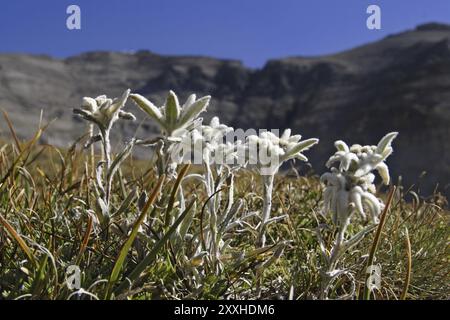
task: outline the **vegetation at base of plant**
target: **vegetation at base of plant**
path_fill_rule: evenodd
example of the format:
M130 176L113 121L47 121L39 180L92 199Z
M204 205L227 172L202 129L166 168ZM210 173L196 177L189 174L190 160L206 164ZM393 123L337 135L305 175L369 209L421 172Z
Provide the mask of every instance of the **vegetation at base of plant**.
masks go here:
M164 106L159 108L143 97L127 91L119 99L109 99L104 96L83 99L82 107L74 112L88 121L87 133L66 150L37 143L48 126L41 126L29 140L20 140L6 114L5 118L13 142L0 144L0 299L344 299L368 298L375 299L449 299L449 216L446 199L438 193L426 199L398 184L388 196L376 188L372 171L377 170L385 184L391 183L385 159L393 152L391 144L397 133L387 134L376 146L348 146L342 141L336 141L337 152L329 160L330 172L322 176L300 176L278 172L282 163L294 159L308 161L302 153L319 142L316 138L302 140L288 130L279 138L268 135L251 136L245 141L224 144L216 139L219 134L234 130L215 119L205 126L197 116L207 108L210 96L197 99L193 94L181 107L174 92L170 92ZM161 129L161 136L156 140L131 138L116 155L109 136L115 121L122 119L133 120L135 116L123 110L129 96ZM258 161L251 166L247 161L223 164L209 161L220 152L235 160L248 153L251 141L279 157L280 161L267 176L261 171L267 167ZM368 294L366 265L381 265L381 286ZM201 164L184 163L186 150L196 151L196 145L187 145L187 136L194 137L204 151ZM75 265L80 269L80 288L70 289L67 283L67 268ZM133 158L132 149L141 146L153 148L153 160ZM97 143L100 152L93 152Z

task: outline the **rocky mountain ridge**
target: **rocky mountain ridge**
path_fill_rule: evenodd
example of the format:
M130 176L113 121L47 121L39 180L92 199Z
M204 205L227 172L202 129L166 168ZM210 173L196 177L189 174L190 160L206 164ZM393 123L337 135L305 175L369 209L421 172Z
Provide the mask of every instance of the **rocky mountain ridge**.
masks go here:
M83 96L96 96L102 94L117 96L127 87L161 104L168 90L172 89L183 99L193 92L199 96L209 94L214 97L205 119L217 114L226 123L239 128L290 128L306 137L319 137L320 145L307 153L316 172L322 172L327 158L334 151L333 142L339 138L350 143L375 144L386 132L399 130L400 134L394 145L395 152L389 160L393 177L402 176L406 185L416 183L424 170L428 173L420 181L421 186L429 193L438 182L443 189L450 181L450 25L431 23L412 30L390 36L376 42L335 54L317 57L292 57L270 61L261 69L249 69L238 61L188 56L161 56L148 51L139 51L134 53L104 52L91 52L64 59L57 59L45 56L19 54L0 54L0 108L7 111L17 130L23 136L30 136L38 123L42 108L46 119L57 118L45 136L46 142L64 146L83 133L83 124L72 116L72 108L78 106ZM155 124L146 121L142 123L120 125L123 138L135 134L147 136L156 130ZM0 119L0 134L7 135L7 125ZM126 108L140 114L130 102Z

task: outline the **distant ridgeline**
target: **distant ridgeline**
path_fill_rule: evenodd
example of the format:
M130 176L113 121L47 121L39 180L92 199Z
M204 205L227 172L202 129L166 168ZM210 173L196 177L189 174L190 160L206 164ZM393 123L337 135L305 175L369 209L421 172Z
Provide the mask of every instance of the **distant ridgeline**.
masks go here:
M107 52L90 52L62 60L49 57L18 54L0 54L0 106L8 112L18 132L23 136L30 136L38 123L41 108L46 119L58 118L45 135L45 142L63 146L83 132L84 124L74 119L71 110L80 104L81 96L95 96L99 93L117 97L128 87L162 104L168 90L173 88L183 100L192 92L213 97L207 118L217 114L225 122L240 128L289 128L303 133L305 137L319 137L321 143L308 154L316 172L323 172L326 159L334 151L333 142L338 138L352 143L375 144L386 132L399 131L396 151L390 158L393 179L401 174L405 187L413 183L431 193L437 182L443 189L450 181L450 56L450 25L430 23L399 34L389 36L382 40L339 53L320 57L293 57L270 61L261 69L256 70L245 67L238 61L189 56L162 56L146 51L131 53ZM146 136L156 131L156 125L150 121L121 126L124 139L135 134L137 128L139 136ZM0 131L7 135L7 127L1 118ZM126 107L136 112L134 105L130 104ZM427 171L426 175L419 179L423 171Z

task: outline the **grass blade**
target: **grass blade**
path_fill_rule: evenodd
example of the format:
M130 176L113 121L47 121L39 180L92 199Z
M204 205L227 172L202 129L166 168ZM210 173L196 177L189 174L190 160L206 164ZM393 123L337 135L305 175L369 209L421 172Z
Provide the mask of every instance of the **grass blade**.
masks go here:
M34 265L36 265L36 260L30 249L23 239L8 222L4 218L0 213L0 222L5 228L8 232L16 241L27 256L30 261Z
M405 300L407 295L408 290L410 283L412 266L412 262L411 245L409 234L407 227L405 227L405 242L407 253L407 269L406 274L405 281L402 293L400 297L400 300Z
M92 231L93 225L93 218L91 214L89 214L88 219L88 221L85 234L78 254L76 265L79 265L81 261L83 255L86 249Z
M151 194L140 215L134 225L131 234L123 245L115 264L111 273L107 291L104 299L110 299L112 292L112 288L117 281L124 262L129 250L135 239L138 233L139 228L146 216L149 209L156 199L159 193L164 180L165 180L165 175L162 175L158 181Z
M384 209L381 215L380 221L378 225L369 255L369 256L366 268L372 265L374 260L375 254L381 237L381 233L385 223L386 217L391 205L394 194L395 194L396 188L394 185L388 194L388 198ZM370 289L367 283L368 278L371 274L368 274L365 281L364 297L363 295L364 300L370 300Z
M3 116L5 120L6 121L9 128L12 136L19 151L19 153L23 151L22 150L20 143L16 134L13 126L11 121L10 120L9 116L7 115L6 111L2 110Z

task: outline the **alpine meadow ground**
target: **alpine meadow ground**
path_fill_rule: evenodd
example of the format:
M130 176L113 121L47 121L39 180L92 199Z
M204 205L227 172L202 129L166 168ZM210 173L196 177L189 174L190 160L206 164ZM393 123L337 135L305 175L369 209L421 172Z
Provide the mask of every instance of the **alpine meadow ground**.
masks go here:
M38 143L47 126L41 124L33 137L20 140L5 112L9 133L0 144L0 299L448 299L450 291L449 211L446 198L437 192L426 198L403 186L392 183L386 163L395 146L396 132L389 133L375 146L348 145L341 140L336 140L336 152L326 164L330 171L319 177L315 175L300 176L294 169L280 171L283 163L295 160L306 161L307 151L320 141L313 138L305 139L286 130L279 136L266 132L227 142L218 141L234 130L215 118L206 126L199 115L207 109L210 97L197 98L193 95L181 106L175 93L170 92L163 107L158 108L145 98L128 90L119 99L110 99L104 96L83 99L82 107L73 111L87 121L87 131L67 149ZM148 139L130 138L116 154L110 135L116 121L133 120L136 116L123 110L128 100L135 102L161 129L160 135ZM133 157L133 148L150 148L147 159ZM80 271L78 280L70 276L74 266ZM377 171L386 187L374 182ZM268 162L261 158L261 149L267 157Z

